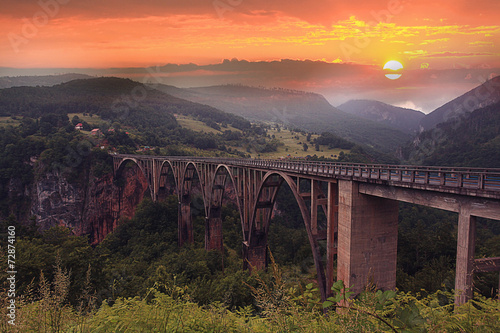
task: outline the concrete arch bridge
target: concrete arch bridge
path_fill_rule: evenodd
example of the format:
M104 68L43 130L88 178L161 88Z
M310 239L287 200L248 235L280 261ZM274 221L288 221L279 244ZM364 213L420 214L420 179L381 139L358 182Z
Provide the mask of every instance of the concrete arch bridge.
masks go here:
M264 160L191 157L125 155L113 155L115 177L119 177L126 162L131 161L139 167L147 180L152 199L157 201L167 186L167 176L172 173L179 202L178 233L179 245L193 241L193 227L191 217L192 182L197 178L201 188L205 218L205 249L223 249L221 206L227 183L232 184L241 220L245 265L259 269L267 266L267 235L272 212L280 186L285 183L289 186L299 207L308 236L317 272L319 289L323 300L328 296L334 277L334 256L337 255L337 278L342 280L356 292L360 292L370 280L382 289L394 289L396 285L397 232L398 222L398 201L407 202L446 210L458 213L458 232L455 291L458 291L455 302L460 305L472 297L472 278L474 273L500 270L500 258L474 259L476 216L500 221L500 169L457 168L337 163L279 160ZM326 241L326 261L320 252L320 240Z

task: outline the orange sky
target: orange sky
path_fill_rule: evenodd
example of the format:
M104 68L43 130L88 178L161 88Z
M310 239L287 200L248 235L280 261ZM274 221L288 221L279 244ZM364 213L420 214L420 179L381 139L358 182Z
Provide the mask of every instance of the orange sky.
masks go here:
M35 75L77 72L93 75L131 77L140 81L144 76L155 79L162 77L163 83L184 87L234 83L283 87L321 93L334 105L353 99L366 98L380 100L394 105L407 106L428 112L500 73L500 0L316 0L312 1L266 0L15 0L2 5L0 16L0 76ZM386 80L382 67L388 60L399 60L404 66L404 75L396 81ZM184 67L164 64L191 64Z
M201 64L216 63L225 58L235 58L251 60L306 59L343 63L351 62L379 66L391 59L399 60L409 69L421 68L500 67L500 1L496 0L319 0L312 1L224 0L192 0L187 2L167 0L18 0L3 4L0 19L1 42L0 47L0 67L32 68L37 67L118 67L162 65L168 63L193 63Z

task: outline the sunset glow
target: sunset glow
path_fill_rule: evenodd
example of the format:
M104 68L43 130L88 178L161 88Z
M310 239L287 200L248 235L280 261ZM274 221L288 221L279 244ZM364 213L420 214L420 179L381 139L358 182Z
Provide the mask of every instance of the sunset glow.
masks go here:
M496 42L500 37L499 16L500 8L497 0L461 1L364 1L358 5L356 1L323 1L290 3L281 1L269 3L264 1L193 1L186 5L171 1L146 1L139 5L134 1L91 1L43 0L38 2L11 2L3 7L0 24L4 34L1 52L1 65L13 67L97 67L142 66L169 63L207 63L235 57L249 60L296 59L324 60L328 62L351 62L374 65L393 55L403 56L411 68L419 67L422 62L428 62L434 67L446 67L458 63L474 66L483 64L498 66L500 49Z
M367 66L365 70L342 75L343 71L336 71L337 75L327 77L318 70L308 71L310 79L300 73L271 83L287 87L320 91L348 79L354 81L351 85L366 84L369 69L381 70L381 65L392 59L397 59L404 64L405 74L397 81L401 84L422 86L422 73L411 75L412 71L453 70L489 70L480 77L498 75L500 66L500 0L445 0L441 1L419 0L380 0L358 1L333 0L303 1L195 0L187 2L168 0L153 0L143 1L121 0L99 1L40 0L36 1L12 1L4 5L0 14L0 27L3 32L0 47L0 68L113 68L163 66L167 64L195 64L199 66L222 63L223 59L237 59L251 62L278 61L282 59L320 61L326 64L355 65ZM224 73L206 71L215 81L197 71L165 73L171 78L180 78L171 84L191 85L249 82L233 77L249 72L233 66L230 70L233 76L232 80L223 80ZM463 77L471 76L476 82L466 82L467 89L477 84L479 74L466 72ZM429 85L429 78L435 74L429 72L424 81ZM458 88L448 87L463 93L465 87ZM251 84L261 84L256 78ZM446 76L452 83L457 80ZM195 82L194 77L204 79Z

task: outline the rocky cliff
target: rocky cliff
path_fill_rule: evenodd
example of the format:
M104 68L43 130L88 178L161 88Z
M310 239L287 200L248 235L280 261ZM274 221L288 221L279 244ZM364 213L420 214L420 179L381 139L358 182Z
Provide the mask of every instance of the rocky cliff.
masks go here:
M22 187L14 178L9 185L9 196L29 198L25 213L18 212L16 218L25 223L29 218L34 217L40 229L44 230L56 225L69 227L77 235L89 235L92 243L98 243L117 226L120 218L130 218L134 215L137 204L149 193L146 179L136 166L123 169L122 182L118 182L113 179L113 174L106 174L98 178L93 175L91 170L85 170L78 181L70 182L58 171L47 172L38 177L31 186Z

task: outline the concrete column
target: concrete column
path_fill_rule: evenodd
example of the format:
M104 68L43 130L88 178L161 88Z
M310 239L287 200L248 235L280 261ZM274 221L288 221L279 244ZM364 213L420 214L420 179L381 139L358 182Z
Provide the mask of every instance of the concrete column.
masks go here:
M267 268L267 238L264 232L253 232L251 243L244 247L244 256L245 260L244 265L244 269L248 269L251 271L252 269L261 270Z
M352 291L358 293L362 291L368 283L374 283L377 288L387 290L396 288L397 239L398 209L398 201L365 195L358 192L358 182L339 180L338 248L337 279L343 280L346 286L352 287Z
M456 273L455 290L456 295L455 302L456 305L464 304L473 297L473 270L475 246L476 218L465 211L459 213L457 244Z
M334 272L334 256L337 252L335 241L335 233L337 230L338 213L337 190L337 184L330 182L328 183L327 204L327 242L326 277L326 296L329 297L332 293L331 288L333 284Z
M223 241L222 228L221 207L215 207L210 210L210 217L206 219L205 226L205 246L206 250L216 250L223 251Z
M311 180L311 191L310 189L311 197L311 231L313 235L317 235L318 233L317 218L318 203L317 205L318 199L317 201L318 193L318 181L314 180Z
M247 251L247 265L249 265L244 268L248 268L251 272L254 269L258 271L258 270L262 270L266 268L267 266L267 247L263 246L252 246L254 247L249 247Z
M183 197L179 204L178 215L178 242L180 247L185 243L193 243L194 241L192 222L191 209L190 202L191 204L190 196L188 197Z
M152 163L152 188L152 197L153 201L157 201L158 199L159 177L158 172L157 170L158 166L157 164L159 163L155 160L153 160Z

